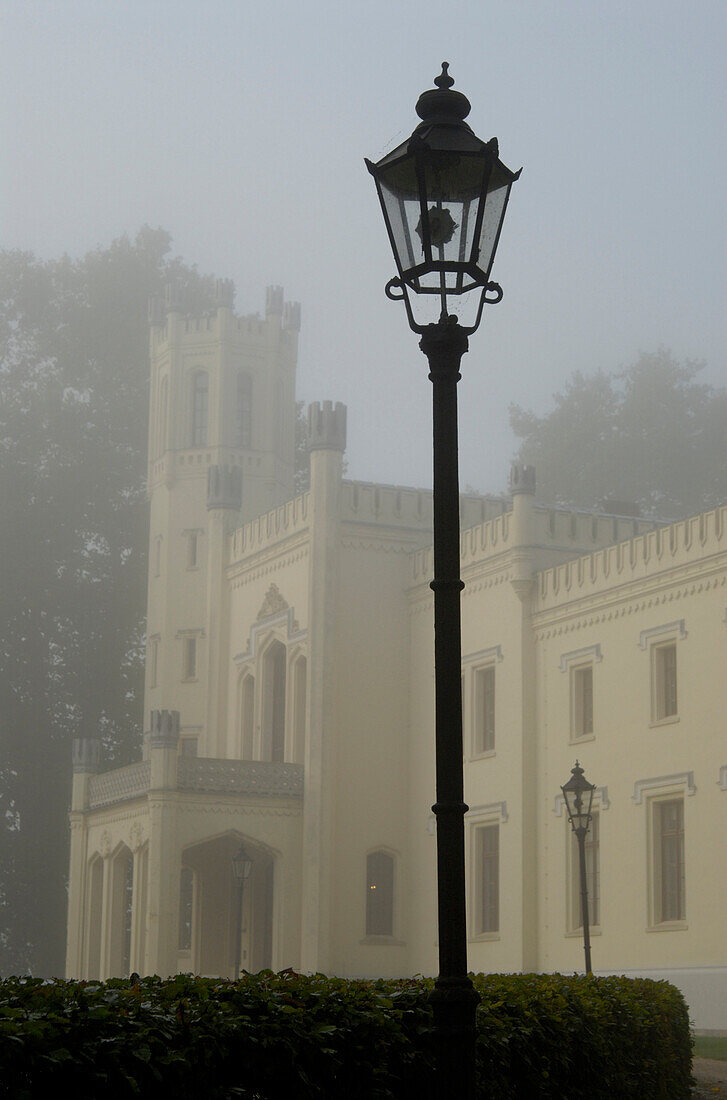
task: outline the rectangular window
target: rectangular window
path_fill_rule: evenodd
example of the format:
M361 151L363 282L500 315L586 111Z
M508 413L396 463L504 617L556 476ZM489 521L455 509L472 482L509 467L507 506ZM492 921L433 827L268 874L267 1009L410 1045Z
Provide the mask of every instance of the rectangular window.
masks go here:
M677 683L676 642L672 641L661 645L653 646L653 662L652 667L654 704L653 709L653 718L657 721L677 715Z
M593 812L585 843L586 885L588 904L589 926L600 926L600 821L598 812ZM569 824L571 859L571 901L570 928L573 932L582 928L582 910L579 854L578 841Z
M190 868L182 867L180 875L180 891L178 937L178 949L182 951L190 951L192 944L193 904L194 896L194 873Z
M250 376L245 374L237 374L236 411L236 446L248 448L251 446L252 426L252 380Z
M150 640L149 653L149 687L154 689L157 685L158 667L158 660L159 638L153 638Z
M593 665L572 668L572 733L574 738L584 737L593 734Z
M195 637L188 636L183 638L183 679L188 680L195 679L197 672L197 641Z
M368 854L367 859L366 924L366 935L393 935L393 899L394 877L394 858L383 850Z
M499 824L478 827L475 833L476 882L475 934L495 933L499 931Z
M196 757L198 753L198 737L181 737L179 744L179 751L180 755L188 757Z
M653 803L654 819L654 909L655 923L686 920L683 799L664 800Z
M195 569L198 565L198 532L187 532L187 556L186 569Z
M495 669L493 665L475 670L475 701L475 719L474 750L476 754L495 750Z

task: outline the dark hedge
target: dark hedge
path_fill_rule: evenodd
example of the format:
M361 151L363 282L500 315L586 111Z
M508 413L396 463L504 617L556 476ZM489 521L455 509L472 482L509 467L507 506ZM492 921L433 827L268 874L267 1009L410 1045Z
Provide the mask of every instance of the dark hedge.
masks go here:
M423 1100L432 1079L430 979L354 981L284 972L246 975L238 983L189 976L84 982L14 978L0 983L0 1091L16 1100L43 1097L65 1088L84 1100L139 1097L265 1100L324 1097L328 1100ZM479 975L473 978L483 1000L478 1010L477 1053L480 1097L497 1100L562 1097L619 1100L688 1100L690 1092L691 1041L687 1011L681 994L666 982L554 975Z

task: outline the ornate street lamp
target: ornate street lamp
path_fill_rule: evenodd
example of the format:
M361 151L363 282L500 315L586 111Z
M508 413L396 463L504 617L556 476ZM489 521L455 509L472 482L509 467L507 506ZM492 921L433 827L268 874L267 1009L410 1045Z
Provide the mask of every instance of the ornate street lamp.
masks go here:
M410 138L375 164L365 161L375 181L398 273L386 286L387 297L405 302L410 328L421 336L420 347L428 359L433 390L434 460L433 469L435 669L436 713L436 796L438 891L439 972L432 998L436 1029L441 1089L464 1100L474 1095L474 1044L477 995L467 974L464 836L464 813L462 758L460 596L458 448L456 387L462 355L468 350L468 338L479 326L484 304L500 302L503 290L489 279L512 183L519 177L499 161L497 140L482 142L464 120L471 109L466 96L455 90L445 61L434 87L420 96L415 109L422 120ZM473 291L480 292L474 324L464 328L448 310L448 299ZM410 294L440 296L440 318L436 324L420 325L414 319Z
M577 760L575 766L571 771L571 778L561 787L570 823L578 842L581 907L583 930L586 973L592 974L586 868L585 844L592 817L591 812L594 791L597 787L586 780L582 767Z
M239 980L241 964L242 909L244 883L249 877L253 867L253 860L246 851L242 844L232 859L232 872L238 888L237 907L237 927L235 957L235 980Z

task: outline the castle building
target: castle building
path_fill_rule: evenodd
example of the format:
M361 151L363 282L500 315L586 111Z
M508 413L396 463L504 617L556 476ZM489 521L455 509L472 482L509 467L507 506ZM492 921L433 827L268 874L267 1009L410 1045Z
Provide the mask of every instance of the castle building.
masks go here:
M217 310L203 317L185 316L172 295L151 309L151 394L148 482L151 518L144 745L140 762L104 772L96 739L74 742L67 976L99 979L126 973L233 975L237 969L284 968L362 976L437 972L434 823L434 706L431 493L343 478L347 410L327 402L309 408L310 486L293 496L296 344L300 309L269 288L265 318L235 316L231 283L219 283ZM594 971L669 978L685 991L697 1028L727 1030L727 875L726 613L727 507L667 526L635 517L545 508L537 502L533 469L513 466L509 498L462 496L462 665L470 967L484 971L577 971L584 966L576 851L560 791L577 757L597 788L587 853ZM232 862L242 847L251 864L250 876L238 884Z

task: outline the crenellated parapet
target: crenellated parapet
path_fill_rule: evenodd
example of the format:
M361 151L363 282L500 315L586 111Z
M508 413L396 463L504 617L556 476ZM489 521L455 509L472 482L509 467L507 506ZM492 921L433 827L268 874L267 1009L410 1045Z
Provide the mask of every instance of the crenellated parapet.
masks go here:
M266 309L265 307L266 316L274 315L281 316L283 312L284 300L283 287L271 285L266 288Z
M323 450L333 450L344 452L346 445L346 419L347 413L346 406L339 402L334 405L331 401L313 402L308 408L308 451Z
M223 308L231 310L234 308L235 290L235 285L233 279L217 279L215 283L215 304L217 308Z
M538 610L545 610L562 602L594 595L612 588L614 584L625 585L635 581L644 581L667 570L675 570L708 557L714 565L714 555L727 554L727 505L712 511L675 523L638 534L634 537L600 549L541 572L538 579Z
M232 533L230 549L230 562L232 566L251 555L267 549L280 542L299 534L308 527L308 519L310 494L307 492L239 527Z

